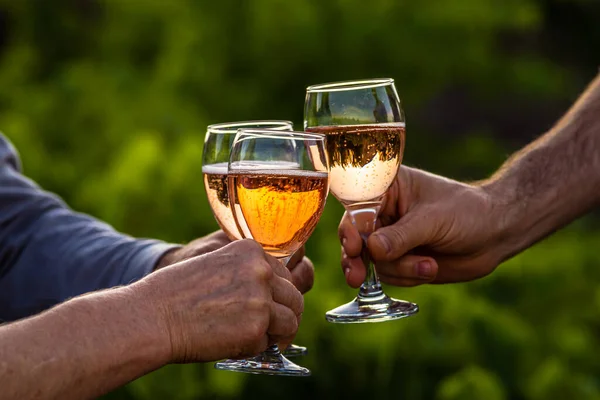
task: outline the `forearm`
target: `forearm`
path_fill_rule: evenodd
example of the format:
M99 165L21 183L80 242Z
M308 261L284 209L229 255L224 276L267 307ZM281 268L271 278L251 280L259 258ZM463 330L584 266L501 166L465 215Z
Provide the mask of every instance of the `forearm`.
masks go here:
M94 398L159 367L167 361L168 350L162 340L162 330L149 303L139 300L133 288L119 288L79 297L58 306L38 316L0 327L0 380L2 384L0 399L23 399Z
M506 247L504 258L508 258L589 211L600 203L600 75L591 84L585 92L562 119L546 134L516 154L487 182L483 185L493 199L502 241Z

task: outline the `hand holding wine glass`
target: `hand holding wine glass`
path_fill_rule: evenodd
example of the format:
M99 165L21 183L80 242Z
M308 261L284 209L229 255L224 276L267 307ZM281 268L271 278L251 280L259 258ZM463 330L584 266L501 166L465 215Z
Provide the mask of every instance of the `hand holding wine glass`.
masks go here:
M323 211L328 191L327 161L324 136L299 132L280 132L264 130L240 129L233 143L228 170L228 184L231 207L238 230L243 237L255 239L267 253L275 257L285 266L293 254L302 247L312 233ZM274 344L261 355L246 360L227 360L216 364L216 368L243 372L299 376L308 376L310 371L288 361Z
M235 222L230 205L228 189L228 175L227 168L230 157L231 147L238 130L246 128L275 130L276 131L293 131L293 123L285 120L257 120L255 121L243 121L213 124L208 126L203 151L203 164L202 169L205 188L210 205L217 222L230 240L237 240L242 237ZM304 249L300 248L290 261L288 266L292 272L293 281L302 293L306 292L312 285L314 276L312 264L308 258L304 257ZM284 350L284 354L291 357L305 355L309 352L307 347L291 344Z
M472 280L491 273L503 258L502 236L498 234L502 215L491 201L489 195L483 186L463 183L409 167L402 166L384 200L378 219L378 228L368 241L369 251L377 266L377 270L382 281L395 286L414 286L430 282L441 283ZM358 288L366 273L366 268L360 258L362 240L346 214L339 225L339 235L343 244L342 269L349 285ZM481 219L482 214L489 217Z
M212 252L171 265L149 275L131 286L136 295L135 300L144 301L143 309L150 312L162 334L163 342L168 350L168 362L202 362L229 357L237 357L255 354L265 349L272 338L290 342L297 331L303 307L303 297L290 282L290 272L272 257L265 253L257 243L251 240L239 240Z
M310 86L307 90L305 109L305 127L306 131L324 133L327 137L327 147L329 158L331 193L344 205L352 223L359 233L363 243L361 257L367 268L366 277L355 300L328 312L325 317L331 322L348 323L377 322L406 317L414 314L419 310L416 304L401 300L391 299L384 293L370 258L366 243L370 235L374 231L378 215L385 195L395 178L403 156L405 136L405 120L393 79L374 79L376 80L343 82Z

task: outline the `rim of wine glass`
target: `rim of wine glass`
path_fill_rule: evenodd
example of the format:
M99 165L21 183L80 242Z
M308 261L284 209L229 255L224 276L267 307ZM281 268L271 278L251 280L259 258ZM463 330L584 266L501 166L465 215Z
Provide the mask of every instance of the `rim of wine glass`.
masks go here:
M307 93L331 92L336 91L345 91L361 89L365 89L389 85L394 85L394 79L390 78L377 78L375 79L354 80L334 82L314 85L307 87Z
M312 139L325 140L327 135L318 133L299 131L285 131L269 129L243 128L239 128L233 142L239 141L243 136L248 135L248 137L270 138L275 139L294 139L305 140Z
M250 125L263 125L266 127L273 127L271 128L267 128L277 131L283 131L287 129L293 129L293 122L285 120L253 120L249 121L238 121L234 122L220 123L208 125L207 130L208 133L223 134L235 134L242 127ZM263 129L261 128L254 128L250 127L247 129Z

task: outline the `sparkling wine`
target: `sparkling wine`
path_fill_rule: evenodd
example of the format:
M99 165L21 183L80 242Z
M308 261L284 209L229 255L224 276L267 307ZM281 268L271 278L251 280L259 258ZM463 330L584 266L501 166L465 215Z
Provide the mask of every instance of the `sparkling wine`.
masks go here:
M377 201L385 194L396 176L402 160L405 140L405 123L391 123L385 124L334 126L311 127L305 130L327 135L327 145L330 167L330 190L333 195L344 204L350 204L360 202Z
M297 170L281 170L253 168L251 170L231 172L229 176L230 193L234 209L235 219L244 236L252 238L262 245L267 252L276 257L286 257L291 255L303 245L312 233L322 213L326 201L328 184L328 173Z
M228 191L227 171L228 163L219 163L217 164L207 165L202 167L205 188L209 202L214 215L219 225L231 240L236 240L241 238L231 210Z

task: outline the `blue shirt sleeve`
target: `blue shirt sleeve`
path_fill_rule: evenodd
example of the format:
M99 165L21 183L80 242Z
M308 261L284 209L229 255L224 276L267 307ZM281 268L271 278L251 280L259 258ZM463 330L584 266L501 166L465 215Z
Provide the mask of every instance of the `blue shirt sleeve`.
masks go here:
M20 164L17 153L13 146L0 133L0 322L13 320L32 315L74 296L88 292L131 283L151 272L159 258L174 245L155 240L136 239L115 231L112 227L89 216L72 211L56 196L42 190L33 182L20 173Z

